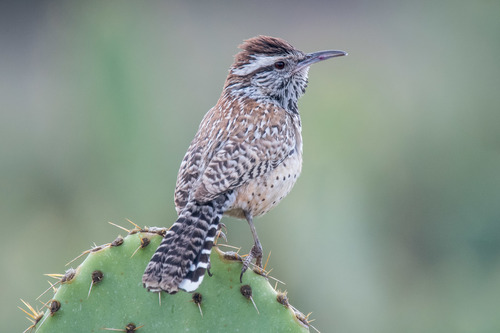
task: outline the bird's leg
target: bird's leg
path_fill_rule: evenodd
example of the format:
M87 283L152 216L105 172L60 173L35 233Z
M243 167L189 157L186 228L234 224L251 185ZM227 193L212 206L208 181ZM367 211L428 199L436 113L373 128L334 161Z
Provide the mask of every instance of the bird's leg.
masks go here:
M217 227L216 238L216 242L213 244L216 245L219 237L223 238L226 242L227 244L227 238L225 234L222 230L223 229L225 229L227 233L227 229L224 223L219 223ZM210 277L214 276L213 275L210 270L211 269L211 265L210 258L208 264L207 268L207 272Z
M254 257L256 260L256 266L262 268L262 260L263 252L262 247L257 234L255 227L253 223L253 218L251 214L245 211L245 216L248 223L250 227L254 240L254 244L248 256L244 259L242 268L240 276L240 282L242 282L243 275L248 268Z

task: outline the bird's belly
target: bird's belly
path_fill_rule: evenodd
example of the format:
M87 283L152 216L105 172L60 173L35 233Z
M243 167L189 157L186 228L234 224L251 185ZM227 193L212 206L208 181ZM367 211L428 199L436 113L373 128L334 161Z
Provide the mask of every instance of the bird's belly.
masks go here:
M278 167L266 174L251 180L236 190L236 199L234 203L224 214L238 218L245 218L245 212L249 213L254 217L262 215L266 213L277 205L291 190L300 174L302 165L302 157L298 154L294 154L282 162Z

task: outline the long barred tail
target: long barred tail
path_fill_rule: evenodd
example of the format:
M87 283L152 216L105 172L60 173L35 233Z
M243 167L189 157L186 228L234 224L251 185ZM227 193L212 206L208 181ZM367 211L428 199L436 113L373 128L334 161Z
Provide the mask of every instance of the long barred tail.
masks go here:
M188 203L177 220L168 231L145 270L142 280L144 287L153 292L165 291L171 294L175 293L180 289L191 292L197 289L202 281L209 263L210 254L217 231L217 227L222 216L224 207L220 204L220 200L215 200L204 204Z

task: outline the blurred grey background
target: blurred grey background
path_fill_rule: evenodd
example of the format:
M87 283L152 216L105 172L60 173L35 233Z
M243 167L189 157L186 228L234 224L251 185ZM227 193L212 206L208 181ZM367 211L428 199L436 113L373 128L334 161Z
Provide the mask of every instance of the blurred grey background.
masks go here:
M0 7L0 138L1 300L0 323L3 332L20 332L30 324L17 308L22 298L40 307L35 298L49 286L43 273L63 273L65 263L93 244L111 242L121 231L106 223L110 221L127 226L126 217L141 225L169 226L175 219L173 193L178 167L204 113L216 102L238 45L244 39L261 34L282 37L304 52L340 48L350 55L312 66L308 91L300 102L305 150L303 174L291 194L276 209L256 222L265 252L272 251L270 263L275 277L285 281L291 302L304 313L312 312L313 325L323 332L500 332L500 4L497 0L391 1L255 1L2 1ZM248 250L253 242L246 222L227 219L229 242Z

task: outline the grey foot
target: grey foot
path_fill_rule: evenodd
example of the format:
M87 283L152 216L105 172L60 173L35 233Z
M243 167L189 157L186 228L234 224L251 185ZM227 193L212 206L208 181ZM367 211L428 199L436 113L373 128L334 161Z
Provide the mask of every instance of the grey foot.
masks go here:
M242 279L243 275L246 271L250 265L254 257L256 260L255 265L261 268L262 268L262 260L263 252L262 248L259 242L258 246L256 243L253 247L247 257L243 260L243 264L240 276L240 283L242 283Z

